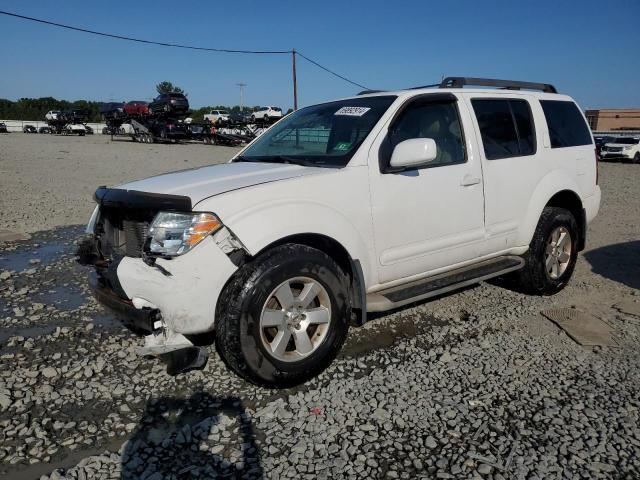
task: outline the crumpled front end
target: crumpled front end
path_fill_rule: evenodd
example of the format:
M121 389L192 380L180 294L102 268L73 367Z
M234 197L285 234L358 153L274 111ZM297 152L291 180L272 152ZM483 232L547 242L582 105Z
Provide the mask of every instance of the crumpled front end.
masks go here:
M145 345L139 349L139 354L160 356L169 362L169 369L176 373L183 370L175 362L204 363L201 350L197 349L192 341L195 335L213 331L216 305L220 294L226 283L236 270L238 243L234 243L232 234L225 227L205 238L187 253L173 257L154 256L149 253L149 227L159 211L191 212L191 203L189 198L114 189L98 189L96 196L99 206L90 226L89 236L82 241L78 250L79 263L93 265L95 269L89 281L97 299L121 318L124 324L134 332L145 336Z

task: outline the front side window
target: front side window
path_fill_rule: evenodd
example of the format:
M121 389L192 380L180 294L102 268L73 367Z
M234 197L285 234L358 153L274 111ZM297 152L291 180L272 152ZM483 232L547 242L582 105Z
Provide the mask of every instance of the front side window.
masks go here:
M437 154L435 161L429 163L429 167L433 167L463 163L466 161L464 142L458 111L455 101L448 100L444 101L434 101L427 98L423 100L416 100L405 109L402 114L393 124L389 133L391 151L398 144L403 141L416 138L431 138L436 142Z
M535 153L535 133L531 111L527 101L518 99L472 99L472 104L480 130L485 156L489 160L531 155Z
M592 145L591 136L587 125L584 120L580 111L575 103L571 101L545 100L540 101L547 122L551 144L551 148L560 148L587 145Z
M303 108L285 117L258 138L236 161L291 163L309 166L345 167L357 149L396 98L395 96L376 96L342 100Z

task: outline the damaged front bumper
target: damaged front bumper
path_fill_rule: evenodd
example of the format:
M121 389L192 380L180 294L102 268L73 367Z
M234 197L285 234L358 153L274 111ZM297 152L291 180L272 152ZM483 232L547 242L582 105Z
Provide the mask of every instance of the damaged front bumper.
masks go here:
M99 253L94 235L82 240L78 250L78 262L95 266L95 271L90 273L89 284L97 300L115 314L127 328L144 337L144 345L137 349L138 354L158 356L167 363L167 371L172 374L203 367L206 362L206 351L194 344L194 338L213 330L215 321L215 311L219 296L228 280L238 268L234 261L234 256L225 253L229 233L223 230L205 239L187 254L169 259L161 258L147 259L124 256L116 259L104 259Z

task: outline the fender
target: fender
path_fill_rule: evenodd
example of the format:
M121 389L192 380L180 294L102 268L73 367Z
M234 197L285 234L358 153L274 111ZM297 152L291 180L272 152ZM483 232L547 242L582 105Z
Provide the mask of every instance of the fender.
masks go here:
M329 205L320 202L295 198L284 198L251 207L237 214L223 219L224 223L238 238L243 244L250 255L255 255L267 246L284 238L299 234L315 234L329 237L342 245L349 254L352 260L358 260L362 267L365 284L369 285L375 282L376 268L371 265L369 252L361 234L343 214Z
M543 209L554 195L562 191L569 191L573 193L582 201L576 181L565 170L559 169L555 169L545 175L539 182L530 198L524 219L521 223L518 232L518 245L528 245L531 241Z

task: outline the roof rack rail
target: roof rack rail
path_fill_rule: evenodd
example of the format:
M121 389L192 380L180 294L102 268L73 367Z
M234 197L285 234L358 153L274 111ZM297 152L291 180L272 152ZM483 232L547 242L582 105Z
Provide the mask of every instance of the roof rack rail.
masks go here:
M440 83L439 88L461 88L468 85L481 86L496 87L514 90L525 89L540 90L547 93L557 93L556 88L550 84L530 82L481 78L463 77L447 77Z
M377 93L383 92L386 90L365 90L361 91L357 94L358 96L363 95Z

